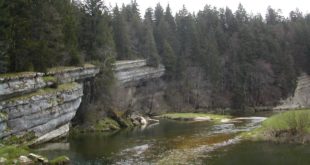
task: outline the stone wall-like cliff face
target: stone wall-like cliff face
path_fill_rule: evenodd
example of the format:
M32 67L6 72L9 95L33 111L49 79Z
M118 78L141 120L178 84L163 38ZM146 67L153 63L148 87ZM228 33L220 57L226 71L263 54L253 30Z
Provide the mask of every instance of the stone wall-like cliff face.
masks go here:
M278 110L285 109L294 109L305 108L309 108L310 106L310 76L304 73L299 77L298 76L297 85L297 86L295 90L294 95L290 97L285 100L281 101L280 105L274 108L274 109Z
M30 131L34 131L37 136L41 136L55 129L56 128L69 122L75 114L75 110L79 107L83 93L82 85L75 83L71 83L58 86L59 89L47 89L7 100L0 103L2 107L1 111L8 114L8 119L7 123L9 128L8 134L18 134L24 132Z
M158 67L153 67L147 66L146 60L134 60L132 61L118 61L115 65L115 77L117 81L117 85L114 94L114 101L120 110L124 111L128 110L148 114L156 112L163 111L165 104L163 97L163 92L165 86L161 78L165 74L165 69L163 65L159 65Z
M83 79L94 77L95 75L99 73L99 69L93 66L78 67L54 68L46 74L40 73L23 73L4 75L0 75L0 138L5 138L15 134L21 136L32 132L37 138L34 143L42 143L64 135L69 132L69 125L81 103L83 94L83 84L76 83L75 81L83 82Z
M151 80L151 79L155 79L159 78L164 75L165 71L165 69L163 65L159 65L156 69L156 67L151 67L147 66L146 61L147 60L134 60L132 61L118 61L115 65L115 76L118 81L119 84L125 86L136 86L138 82L139 83Z
M23 94L24 93L28 93L44 87L47 86L47 81L46 83L43 79L43 73L39 73L30 72L26 73L23 73L8 75L1 77L0 78L0 99L2 99L10 97L13 95Z

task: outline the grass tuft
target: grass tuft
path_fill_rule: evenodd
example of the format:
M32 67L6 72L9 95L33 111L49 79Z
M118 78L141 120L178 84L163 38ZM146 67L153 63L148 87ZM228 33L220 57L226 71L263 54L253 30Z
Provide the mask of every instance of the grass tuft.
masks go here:
M291 110L293 111L289 111L277 114L273 116L272 116L263 122L261 127L246 133L242 134L242 138L243 137L247 139L262 140L268 141L285 142L301 142L303 143L307 141L307 137L310 133L310 110Z
M1 146L0 149L0 157L3 158L4 158L8 161L5 163L9 164L13 164L13 161L17 159L21 156L24 155L28 155L29 153L28 148L26 147L9 146Z

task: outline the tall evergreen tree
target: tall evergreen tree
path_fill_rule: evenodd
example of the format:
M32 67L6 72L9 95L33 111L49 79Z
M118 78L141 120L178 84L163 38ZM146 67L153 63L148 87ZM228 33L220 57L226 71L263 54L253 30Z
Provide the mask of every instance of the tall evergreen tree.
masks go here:
M109 25L111 21L110 17L107 12L105 12L106 8L102 0L87 0L83 7L83 11L85 14L81 21L82 27L80 33L81 33L80 40L80 44L81 48L85 53L85 58L87 61L94 60L104 61L108 56L113 55L114 51L114 44L112 35L112 30Z
M9 42L9 20L10 16L9 14L8 7L4 0L0 0L0 73L5 73L8 71L9 67L9 56L7 50L8 52Z
M116 6L113 11L113 31L115 44L117 52L117 59L132 59L133 56L132 51L130 46L130 42L128 29L127 22L125 21L123 16L119 10L118 6Z
M160 61L160 57L159 57L157 49L156 44L153 33L152 22L152 21L149 16L151 11L149 10L148 9L144 22L145 30L144 47L144 56L146 57L148 65L156 67L159 65Z

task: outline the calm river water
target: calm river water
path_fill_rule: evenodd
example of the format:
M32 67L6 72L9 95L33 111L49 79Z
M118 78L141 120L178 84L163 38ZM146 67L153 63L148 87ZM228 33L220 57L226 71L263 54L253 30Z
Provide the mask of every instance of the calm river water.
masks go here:
M161 120L159 124L149 126L145 128L139 128L124 130L112 133L105 133L83 134L69 138L67 142L63 143L49 143L39 147L34 151L40 154L52 158L63 155L69 156L73 164L81 165L118 164L132 165L147 164L189 164L240 165L244 164L255 165L267 164L274 165L310 165L310 145L301 145L279 144L256 142L241 141L238 136L241 132L248 131L258 126L264 118L256 117L249 118L238 118L238 122L230 123L212 124L208 122L182 122L166 120Z

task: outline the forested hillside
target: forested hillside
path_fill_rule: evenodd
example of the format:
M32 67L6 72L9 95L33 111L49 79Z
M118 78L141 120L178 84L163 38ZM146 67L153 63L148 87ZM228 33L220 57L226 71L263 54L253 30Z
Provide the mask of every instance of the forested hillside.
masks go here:
M157 66L160 62L166 66L166 74L164 79L167 85L165 99L173 108L178 109L185 104L195 109L206 108L223 108L244 109L248 107L265 106L273 106L281 99L293 93L297 76L302 72L310 72L309 66L310 62L310 14L305 15L297 10L291 12L288 18L283 17L280 11L269 7L265 15L252 15L240 4L237 11L233 11L229 8L219 9L206 5L204 10L192 14L184 7L174 15L170 6L164 7L159 4L154 9L150 8L145 11L139 11L139 5L134 1L130 4L108 8L102 0L87 0L83 3L77 1L67 0L0 0L0 73L27 71L45 71L49 67L72 65L80 65L86 62L92 62L101 65L105 72L101 75L105 80L99 88L104 88L109 85L107 75L111 69L114 60L124 60L146 58L149 66ZM207 106L203 102L208 102Z

